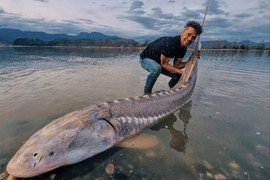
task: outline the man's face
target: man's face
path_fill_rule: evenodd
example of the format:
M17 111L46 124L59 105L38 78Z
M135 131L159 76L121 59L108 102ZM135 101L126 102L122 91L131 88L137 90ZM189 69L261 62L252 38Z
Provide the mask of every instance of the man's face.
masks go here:
M184 29L181 33L181 45L182 47L186 47L190 45L190 44L194 42L197 36L196 30L192 27L188 27Z

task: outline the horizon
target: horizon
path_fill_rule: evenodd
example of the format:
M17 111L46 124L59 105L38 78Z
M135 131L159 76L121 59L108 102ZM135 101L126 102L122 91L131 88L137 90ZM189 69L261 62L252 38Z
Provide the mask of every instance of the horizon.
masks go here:
M97 1L91 0L79 0L75 2L70 0L61 1L41 0L22 0L14 2L16 0L0 0L0 28L19 29L22 31L37 31L44 32L48 34L62 34L75 35L81 32L100 32L107 35L114 35L129 39L153 39L161 36L176 35L180 33L187 21L194 20L201 22L207 5L208 11L206 18L202 40L227 40L232 42L248 40L258 43L269 39L269 20L267 24L265 19L269 19L269 1L265 0L246 2L246 0L232 1L234 0L205 0L203 1L195 0L191 2L171 0L155 0L143 1L137 0L129 1L119 0L112 2L108 2L104 0Z

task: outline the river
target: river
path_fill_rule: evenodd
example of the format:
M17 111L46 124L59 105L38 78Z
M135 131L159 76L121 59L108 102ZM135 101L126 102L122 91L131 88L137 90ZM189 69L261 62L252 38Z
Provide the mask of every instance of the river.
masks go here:
M220 178L235 179L269 179L269 75L270 51L242 50L202 50L199 62L197 83L191 101L164 119L158 124L142 133L144 137L139 137L139 144L132 146L114 147L94 157L73 165L62 167L32 179L201 179L216 179ZM7 163L26 140L34 133L56 118L68 113L96 103L128 97L142 95L147 72L141 68L138 61L140 50L125 48L68 48L60 47L56 48L44 47L0 47L0 54L0 174L5 171ZM155 85L154 90L168 89L167 84L169 78L161 75ZM114 175L108 175L105 171L106 164L113 164L115 168Z

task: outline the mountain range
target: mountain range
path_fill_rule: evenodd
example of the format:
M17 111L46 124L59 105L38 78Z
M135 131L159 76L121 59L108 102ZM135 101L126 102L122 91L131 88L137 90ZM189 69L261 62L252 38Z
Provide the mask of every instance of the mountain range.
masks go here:
M22 30L12 29L3 28L1 29L0 30L0 43L5 44L12 44L15 40L19 38L32 39L38 39L44 41L52 41L58 39L68 39L72 40L85 39L90 39L94 40L101 39L113 39L118 40L125 39L117 36L110 36L97 32L86 33L88 32L82 32L75 36L64 34L48 34L44 32L20 31Z
M0 44L6 44L8 45L13 44L14 41L19 38L32 39L38 39L44 41L51 41L59 39L79 40L80 39L102 40L127 40L136 41L132 39L126 39L121 37L115 36L110 36L103 34L99 32L92 32L90 33L86 32L82 32L77 35L74 36L65 34L48 34L44 32L23 31L16 29L1 28L0 31ZM237 46L238 47L244 46L249 47L255 47L262 46L265 48L269 48L270 46L270 42L266 42L258 43L251 41L245 40L247 41L235 42L231 42L224 40L217 40L215 41L202 41L202 47L205 48L222 48L226 47L229 48Z

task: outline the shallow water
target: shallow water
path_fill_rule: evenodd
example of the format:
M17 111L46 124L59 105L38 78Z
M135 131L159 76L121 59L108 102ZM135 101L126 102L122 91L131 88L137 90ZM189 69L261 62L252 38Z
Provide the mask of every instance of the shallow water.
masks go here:
M174 113L165 118L153 128L145 130L143 134L157 139L158 143L148 147L115 147L83 162L54 170L38 177L40 179L149 179L211 179L222 177L229 179L269 179L269 64L270 51L247 51L203 50L199 64L198 78L196 87L191 101ZM99 49L77 48L58 48L9 47L0 49L0 173L5 171L6 164L24 142L35 132L56 118L89 105L119 98L130 97L142 94L143 87L147 72L141 68L138 62L139 50L129 49ZM160 76L155 86L155 90L167 89L168 77ZM111 176L106 174L105 167L110 163L115 165L115 173ZM147 138L140 140L147 142ZM145 144L151 145L151 141Z

